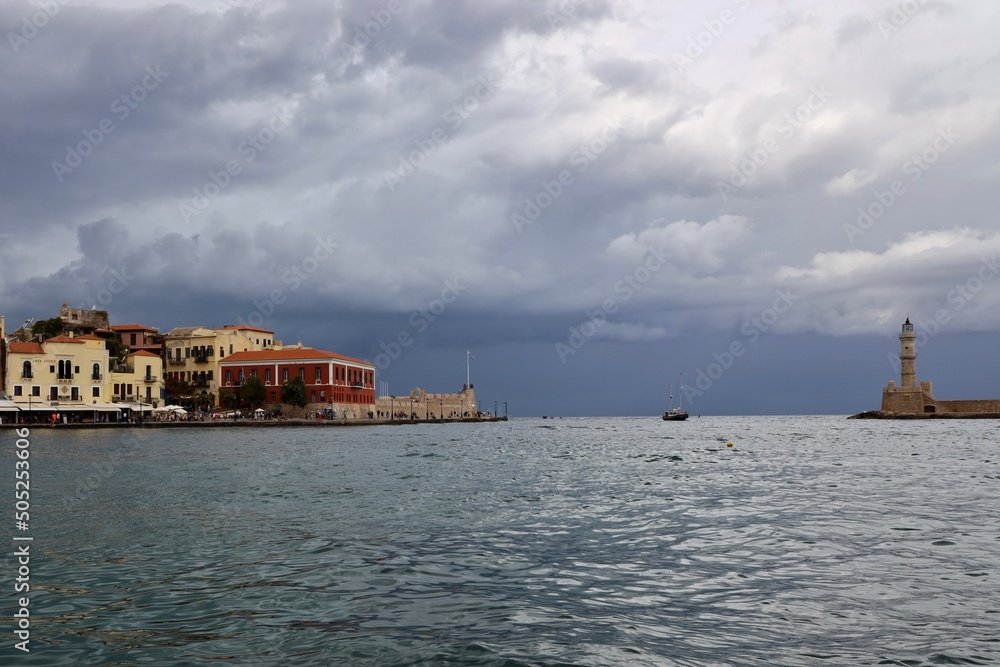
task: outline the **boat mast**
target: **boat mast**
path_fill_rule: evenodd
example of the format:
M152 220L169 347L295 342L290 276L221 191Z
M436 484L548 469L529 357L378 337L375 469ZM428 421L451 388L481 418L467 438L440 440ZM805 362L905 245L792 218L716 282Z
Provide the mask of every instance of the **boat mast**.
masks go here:
M680 374L680 382L679 405L679 410L683 411L682 410L683 392L683 371Z
M672 392L672 384L668 384L669 390L669 408L667 408L672 410L672 401L673 397Z

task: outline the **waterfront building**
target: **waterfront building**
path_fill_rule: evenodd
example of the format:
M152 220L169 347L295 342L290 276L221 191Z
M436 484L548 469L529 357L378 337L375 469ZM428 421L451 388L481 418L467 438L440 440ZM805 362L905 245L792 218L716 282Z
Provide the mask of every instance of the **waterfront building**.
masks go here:
M220 390L219 373L219 362L231 355L240 352L265 350L281 346L281 341L275 341L273 331L247 325L230 325L217 329L211 329L199 326L176 328L164 335L164 371L173 388L182 388L186 392L174 397L197 405L216 406Z
M220 387L231 390L238 398L240 388L248 377L258 377L265 389L264 409L270 410L281 406L289 415L294 411L281 402L281 386L296 376L303 379L306 389L306 412L327 409L337 410L338 415L362 417L375 410L375 366L367 362L332 352L297 346L280 349L276 346L265 350L252 350L236 352L219 361Z
M112 369L107 385L110 393L110 401L115 402L140 403L147 404L155 408L163 398L164 386L162 360L159 355L145 350L141 350L127 356L122 364Z
M108 404L106 386L108 379L109 355L103 339L92 335L76 336L55 336L42 342L9 342L7 346L5 393L20 411L33 413L37 417L53 413L95 416L99 412L118 412L118 407Z

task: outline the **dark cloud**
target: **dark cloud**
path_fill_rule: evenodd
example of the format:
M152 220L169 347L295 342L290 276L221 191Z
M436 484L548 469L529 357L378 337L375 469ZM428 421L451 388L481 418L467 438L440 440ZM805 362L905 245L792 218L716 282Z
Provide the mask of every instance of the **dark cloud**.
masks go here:
M669 374L704 367L748 328L761 342L712 389L711 412L768 411L766 395L739 401L757 374L776 380L809 364L826 370L813 348L838 349L850 362L887 347L901 318L948 314L948 333L996 331L999 280L988 280L961 302L955 296L999 249L996 209L997 96L997 9L926 2L887 33L878 24L894 17L860 2L796 12L780 1L727 6L734 19L718 30L718 10L637 2L503 0L489 3L232 2L224 12L198 4L106 0L68 5L31 30L39 6L16 0L0 6L6 53L0 60L0 311L11 321L51 316L61 303L108 308L117 321L139 321L161 327L259 321L282 337L374 359L403 332L415 341L380 374L395 386L462 382L465 348L478 347L491 386L553 412L655 412ZM801 398L805 385L776 386L772 398L811 411L827 403ZM573 352L560 358L557 346L594 318L607 320ZM612 369L638 383L610 399L594 380ZM784 292L795 304L763 330L754 325ZM692 39L701 47L685 64L675 58ZM449 284L461 285L456 299L440 300ZM875 407L840 401L833 410Z

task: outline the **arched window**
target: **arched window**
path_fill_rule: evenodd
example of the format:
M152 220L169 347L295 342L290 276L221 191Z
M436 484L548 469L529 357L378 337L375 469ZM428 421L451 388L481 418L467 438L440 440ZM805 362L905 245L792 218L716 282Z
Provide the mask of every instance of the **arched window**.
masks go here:
M24 361L22 371L22 377L29 379L33 377L32 372L32 367L30 361Z
M100 364L94 362L92 372L92 380L100 380Z

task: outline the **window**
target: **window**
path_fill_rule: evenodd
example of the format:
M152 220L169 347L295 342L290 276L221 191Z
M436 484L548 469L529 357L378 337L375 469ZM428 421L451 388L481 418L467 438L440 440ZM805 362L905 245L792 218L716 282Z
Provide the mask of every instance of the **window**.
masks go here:
M190 358L191 347L186 347L185 350L185 358Z
M229 354L232 354L233 352L233 346L231 343L229 346Z
M50 387L50 391L49 400L52 401L57 401L58 399L58 391L57 387Z
M232 384L231 383L231 371L227 369L225 372L225 381L226 385Z
M209 381L213 381L214 378L213 377L214 372L210 370L207 373L207 378Z
M15 385L14 388L14 396L22 396L22 386L20 385Z
M71 390L71 400L74 401L78 401L80 400L80 396L79 389L78 387L72 387Z
M130 334L130 345L135 347L136 343L136 335L137 334L134 333Z
M321 382L322 377L321 374L321 368L316 366L315 371L315 382L317 383Z
M241 385L243 383L245 379L244 371L241 367L239 370L238 376L239 382Z
M225 356L224 349L222 346L220 346L219 351L219 356L220 358Z
M146 365L146 372L145 377L148 379L152 377L151 370L151 365Z
M257 376L257 369L252 369L250 373L250 376L254 378L258 377Z
M282 370L283 376L283 383L287 383L288 381L289 376L288 369L286 368Z
M316 391L314 389L311 393L311 402L315 403L317 399Z
M77 374L79 374L80 370L79 366L74 366L74 368L73 372ZM68 361L67 363L69 363Z
M93 387L92 390L92 397L95 398L100 398L100 387Z
M271 373L270 369L265 369L265 384L271 384Z
M29 379L33 377L32 370L32 366L30 361L24 361L22 368L22 378Z
M172 348L168 348L166 352L166 357L168 361L172 360L172 352L173 352Z
M276 392L271 391L271 398L270 402L273 403L277 402L276 401Z
M150 386L146 386L146 399L149 400L152 398L151 393L152 388Z
M94 363L92 367L92 380L101 380L100 367L100 363Z
M41 397L40 386L32 386L32 390L31 395L35 397Z
M299 371L299 376L304 382L305 372L304 368L300 368Z

